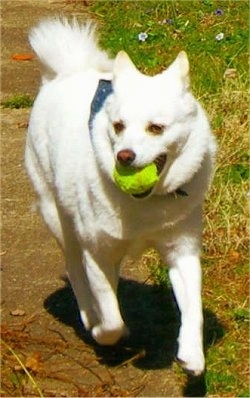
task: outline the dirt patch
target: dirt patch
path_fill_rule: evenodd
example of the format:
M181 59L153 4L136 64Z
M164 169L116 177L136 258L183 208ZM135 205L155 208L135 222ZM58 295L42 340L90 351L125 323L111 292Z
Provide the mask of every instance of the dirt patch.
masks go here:
M18 110L2 109L2 190L3 220L1 253L2 293L2 352L3 356L1 396L8 396L90 396L179 396L183 394L184 377L173 363L178 325L178 315L172 299L171 292L154 285L150 279L144 262L126 264L120 284L119 291L122 313L131 331L131 337L116 347L102 348L95 344L80 322L77 307L72 291L64 279L64 261L60 251L48 232L43 225L32 204L35 199L23 167L23 158L25 138L29 115L29 110ZM27 94L34 96L37 91L40 79L38 63L35 59L28 61L14 61L11 56L16 53L31 53L27 40L28 30L42 17L59 13L70 16L75 15L83 19L88 15L88 4L83 1L39 1L6 1L2 3L3 24L2 29L2 99L10 98L15 94ZM200 389L204 380L198 382ZM23 368L30 373L28 377Z
M11 58L16 54L26 54L32 53L28 40L28 34L32 26L38 23L42 18L46 18L50 16L64 16L71 17L75 16L81 20L88 16L88 9L87 2L70 0L66 1L40 0L4 0L1 5L2 17L2 66L2 99L14 94L28 94L35 96L39 87L40 79L39 65L36 60L30 61L16 61Z

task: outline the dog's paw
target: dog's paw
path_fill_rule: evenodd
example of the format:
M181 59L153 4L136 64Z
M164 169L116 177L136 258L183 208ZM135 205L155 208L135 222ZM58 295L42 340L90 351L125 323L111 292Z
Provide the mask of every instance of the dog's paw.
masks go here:
M189 348L188 350L179 349L177 356L177 361L184 370L190 374L194 376L199 376L204 372L205 368L205 360L204 355L202 350L197 348L193 348L193 349Z
M104 326L100 324L93 327L91 334L92 332L92 336L96 341L97 343L101 345L113 345L115 344L122 338L128 337L129 333L129 329L123 324L117 326L112 328Z

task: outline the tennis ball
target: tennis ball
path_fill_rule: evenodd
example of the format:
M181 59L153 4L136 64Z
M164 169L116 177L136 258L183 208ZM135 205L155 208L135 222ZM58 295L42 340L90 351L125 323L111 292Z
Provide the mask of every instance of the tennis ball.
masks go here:
M118 165L114 168L113 177L114 175L114 180L117 186L124 192L128 194L140 194L144 193L153 187L159 179L157 172L157 166L153 163L151 163L143 168L137 168L130 166L126 166Z

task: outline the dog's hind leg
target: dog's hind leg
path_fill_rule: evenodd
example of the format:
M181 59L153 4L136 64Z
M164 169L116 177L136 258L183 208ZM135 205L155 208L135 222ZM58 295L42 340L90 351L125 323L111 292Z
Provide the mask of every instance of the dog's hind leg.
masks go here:
M92 293L90 289L88 280L87 280L81 246L76 236L72 219L61 209L59 209L59 213L63 231L64 243L64 250L66 262L66 268L69 280L75 295L80 313L81 319L86 329L89 330L98 322L94 306L94 301Z
M35 190L37 194L37 203L40 211L46 224L62 248L64 246L64 242L62 228L61 223L59 217L58 211L53 192L45 176L44 171L38 158L33 148L32 144L29 139L29 145L26 145L25 158L25 162L26 168L30 178L33 183Z
M31 144L26 146L25 161L27 170L35 188L38 198L39 209L47 226L48 226L65 254L68 276L77 300L80 312L81 318L87 330L97 323L97 319L93 307L92 293L89 288L82 262L81 251L75 235L73 226L69 216L66 216L62 208L56 204L56 200L48 183L45 177L44 172Z
M119 275L119 273L116 265L106 263L105 265L102 257L102 266L89 252L85 251L84 253L85 261L86 273L90 288L95 301L95 306L99 321L92 329L92 336L100 345L112 345L118 342L121 337L127 335L127 330L120 313L118 301L116 296L116 292Z

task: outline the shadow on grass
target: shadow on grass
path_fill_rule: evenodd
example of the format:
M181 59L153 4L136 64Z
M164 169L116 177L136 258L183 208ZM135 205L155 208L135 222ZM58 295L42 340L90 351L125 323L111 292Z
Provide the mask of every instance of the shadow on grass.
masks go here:
M48 312L60 321L74 328L76 334L88 344L92 345L101 363L111 366L117 366L130 359L133 361L134 366L144 369L158 369L172 366L177 350L177 339L180 322L178 310L173 297L171 289L165 288L155 285L147 285L131 280L125 279L121 279L119 284L118 293L122 315L126 323L130 330L130 337L115 346L107 347L100 346L93 340L88 332L84 328L81 322L77 305L74 295L71 288L68 284L64 287L51 294L44 302L44 306ZM204 329L205 351L211 344L215 344L223 336L224 331L223 327L212 312L205 309L204 314L205 325ZM193 396L205 396L206 392L205 376L197 377L187 376L187 382L183 391L183 395L188 397Z

